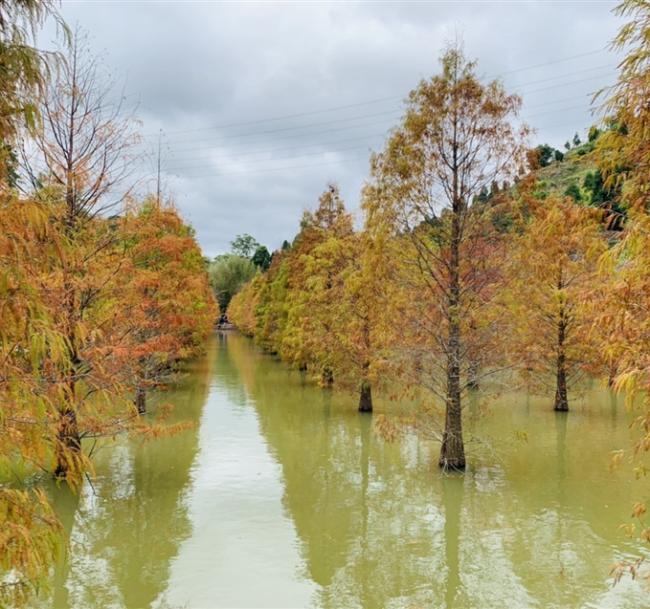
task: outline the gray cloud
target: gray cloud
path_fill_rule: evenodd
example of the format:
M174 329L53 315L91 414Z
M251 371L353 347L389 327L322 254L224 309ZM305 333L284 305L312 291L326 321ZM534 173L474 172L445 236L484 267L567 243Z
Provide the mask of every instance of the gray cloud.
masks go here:
M163 129L163 180L184 216L193 224L205 253L211 256L228 249L228 243L237 233L248 232L273 249L295 234L302 211L313 206L328 180L338 182L351 209L357 209L360 188L367 173L369 149L380 149L386 131L399 120L401 101L418 81L435 73L446 41L460 35L470 56L479 58L479 71L486 76L502 75L507 87L524 96L523 117L538 130L534 140L558 145L591 123L589 92L614 81L616 59L608 52L587 53L605 48L620 23L610 12L615 3L539 2L397 3L263 3L225 4L198 2L64 2L62 12L65 19L90 31L92 48L103 54L114 75L125 78L129 101L139 101L138 112L143 124L143 150L155 152L158 129ZM140 170L153 180L154 166L149 159ZM548 63L581 54L586 55L558 63ZM326 112L316 111L343 106L351 106Z

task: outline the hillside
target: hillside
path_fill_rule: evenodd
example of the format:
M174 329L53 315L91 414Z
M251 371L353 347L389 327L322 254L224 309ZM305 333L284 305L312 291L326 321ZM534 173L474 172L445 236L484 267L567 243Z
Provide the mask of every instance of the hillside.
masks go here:
M556 192L564 194L574 186L579 187L583 200L591 202L592 189L585 188L585 179L590 173L594 174L597 169L590 144L586 143L567 152L562 161L553 161L548 165L539 169L538 173L541 191L549 193Z
M596 142L600 134L599 130L592 126L587 142L582 143L576 135L570 148L564 153L545 145L538 146L529 153L529 161L538 166L537 170L538 184L537 194L543 198L553 193L570 196L577 203L601 208L605 210L606 221L609 229L619 231L622 227L626 214L625 210L620 204L620 192L618 187L607 187L597 166L595 155Z

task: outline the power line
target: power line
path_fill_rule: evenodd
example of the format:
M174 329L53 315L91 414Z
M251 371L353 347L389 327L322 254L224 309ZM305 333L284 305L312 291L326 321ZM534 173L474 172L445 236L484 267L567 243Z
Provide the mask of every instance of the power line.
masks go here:
M188 170L201 167L210 166L220 162L226 163L235 159L244 159L246 163L273 162L277 160L337 152L329 146L354 142L365 141L370 144L369 140L387 136L386 132L380 133L365 134L361 136L330 141L309 143L304 146L290 146L266 148L255 150L246 150L233 153L229 152L222 156L208 155L182 157L174 160L171 167L169 165L165 168L170 172ZM565 112L570 110L587 109L583 104L551 109L523 116L521 120L528 121L536 117L554 113ZM575 96L554 100L528 107L527 109L544 108L562 102L580 100L590 97L591 93L579 96ZM288 156L268 158L255 158L256 155L267 155L277 152L293 152L297 153ZM353 147L347 147L343 150L351 149ZM209 151L210 149L197 149ZM365 146L354 146L360 148Z
M567 78L571 76L582 74L587 72L591 72L599 70L610 70L616 66L608 64L599 66L562 74L547 78L518 84L513 86L512 88L524 87L529 85L552 81L562 78Z
M403 95L378 98L339 106L330 107L318 110L314 110L283 115L262 119L258 119L250 121L237 122L200 128L181 130L168 131L166 135L172 135L178 133L189 133L203 131L211 129L225 129L240 126L247 126L269 122L273 122L290 118L296 118L363 106L394 100L403 99ZM541 63L523 67L503 72L486 78L489 80L512 74L567 62L577 59L606 52L607 49L602 48ZM154 137L158 134L145 134L145 137Z
M253 150L233 151L229 150L227 154L229 159L251 156L259 154L266 154L276 152L282 152L301 149L302 147L290 146L276 147L267 148L269 147ZM332 145L364 140L366 139L386 136L385 132L378 133L366 134L351 138L347 138L340 140L315 142L307 145L309 147ZM549 106L570 101L581 100L592 97L593 93L587 93L579 96L566 97L554 100L548 100L540 104L536 104L531 106L525 105L527 110L532 110L538 108L546 108ZM202 147L184 149L190 152L207 152L220 149L220 147ZM195 159L200 160L211 158L211 155L200 154L202 155L184 156L177 160L182 161ZM549 110L549 112L559 112L565 109L561 109ZM528 117L537 116L537 114Z
M606 47L575 55L538 64L515 69L499 74L498 77L532 69L536 69L542 67L546 67L550 65L554 65L575 59L602 53L607 51Z
M289 146L291 147L286 147L266 149L244 152L234 153L229 153L223 159L235 159L262 154L268 154L276 152L286 152L291 151L300 150L304 147ZM339 140L320 142L306 145L310 148L319 147L323 151L323 147L329 145L333 145L365 140L386 136L386 132L380 132L352 138L347 138ZM218 160L213 157L204 155L199 157L181 157L178 161L206 160L210 159L214 160Z
M298 165L285 166L260 169L221 173L209 173L198 175L192 175L176 176L182 179L203 179L242 176L254 175L259 174L282 171L291 171L300 169L313 168L324 166L329 166L337 164L342 164L347 161L356 160L362 160L368 157L362 157L357 155L352 157L342 157L328 161ZM566 126L574 126L576 122L568 122L546 126L547 130ZM289 160L287 159L277 159L280 160ZM353 149L356 147L352 147L348 149ZM340 151L348 150L347 148Z
M396 109L375 113L327 120L314 123L309 123L305 125L297 125L277 128L268 130L256 131L240 134L231 134L219 135L218 137L210 136L206 138L202 138L187 140L174 141L168 142L171 144L179 144L206 141L218 141L227 140L235 138L245 138L257 135L265 135L278 133L311 127L329 125L358 120L364 120L370 118L395 114Z
M353 123L347 128L357 128L363 126L370 126L370 123L361 125L355 125L355 121L364 121L373 117L394 115L393 118L398 118L402 115L396 115L400 110L396 108L393 110L371 114L333 119L326 121L296 125L269 130L257 131L241 134L227 134L216 137L210 136L203 138L173 142L168 144L178 144L207 143L244 140L255 136L304 130L323 125L333 125L341 123ZM582 79L559 83L525 92L517 92L528 95L591 81L598 80L608 75L601 74ZM299 133L276 139L288 139L337 131L342 129L329 129L311 133L307 132ZM179 152L199 150L208 150L214 146L188 146L177 150ZM571 74L561 75L555 78L566 78ZM379 121L371 124L379 124L385 121ZM534 81L527 84L533 84L538 81Z
M194 176L177 176L182 179L204 179L230 177L245 176L274 172L291 171L302 169L313 168L324 166L330 166L344 163L348 161L357 160L362 160L367 157L362 157L358 155L351 157L344 157L334 160L315 163L269 168L250 171L244 171L221 173L211 173ZM574 122L554 125L547 128L554 128L562 126L574 125Z
M570 82L559 83L555 85L534 90L525 92L526 96L531 94L553 89L564 86L587 82L603 78L604 74L583 79L577 80L568 81Z
M290 118L296 118L358 107L380 103L387 101L393 101L400 98L397 96L391 96L362 102L333 107L321 110L317 110L284 115L271 118L225 124L216 126L199 128L184 130L177 130L166 133L169 134L180 133L201 132L210 129L224 129L241 126L247 126L270 122L274 122ZM143 137L152 137L151 134L147 134Z
M339 164L347 160L360 160L364 158L357 155L356 157L342 158L330 161L315 163L305 165L278 167L280 168L271 168L249 172L246 171L221 174L216 174L212 173L199 176L188 176L189 179L200 179L214 177L222 177L238 175L240 176L245 175L249 175L257 173L262 173L287 170L286 171L311 167L317 167L329 165Z
M370 151L370 147L367 145L357 145L338 149L322 150L281 157L277 157L272 159L260 159L248 161L245 161L246 165L261 163L270 163L282 160L294 160L306 156L314 156L330 154L365 148ZM226 162L230 159L222 159L224 160L215 159L212 163L200 165L193 165L186 168L190 170L213 166L217 163L222 162ZM183 171L184 167L177 168L176 171ZM189 175L191 174L184 173L184 175ZM170 172L174 173L174 169Z
M322 130L317 132L293 133L276 139L290 139L361 128L377 124L384 124L385 121L364 122L369 118L384 116L389 120L396 117L390 117L398 108L391 110L368 115L347 117L303 125L297 125L262 131L258 131L242 134L227 134L218 138L183 140L175 143L191 143L204 141L241 140L258 135L262 135L302 130L319 126L346 123L353 123L345 127ZM363 102L344 105L324 110L312 111L242 123L234 123L229 126L257 124L302 116L305 116L388 101L397 97L387 97ZM285 156L266 159L254 159L245 161L247 165L263 162L270 163L278 161L300 158L306 156L323 155L370 147L370 142L364 145L348 146L341 149L329 149L309 151L303 151L296 155ZM517 89L535 84L554 81L567 78L574 75L592 72L610 67L603 65L527 82L518 85ZM294 147L276 148L271 149L230 153L225 161L240 158L248 158L257 154L267 154L279 151L301 150ZM601 74L587 78L558 83L526 92L529 94L551 90L560 87L564 87L601 78L607 74ZM358 137L312 144L308 147L323 146L372 139L385 136L385 133L366 134ZM603 50L589 53L585 53L554 61L518 69L503 73L503 75L546 66L597 53ZM574 106L567 108L559 108L527 116L525 120L541 115L581 108L583 106ZM220 147L210 146L188 147L176 152L210 151ZM171 171L182 171L186 169L200 169L203 165L190 162L189 166L185 165L173 166ZM528 108L542 107L578 98L573 97L547 102ZM158 151L158 189L160 184L160 162L161 132L159 132ZM297 167L291 167L269 168L261 172L297 169ZM209 155L198 157L198 160L220 162L221 159L211 159ZM341 162L345 159L338 159L325 163L330 164ZM207 177L216 177L235 174L213 174ZM177 160L180 162L192 160L186 157ZM590 93L579 98L590 97ZM353 124L362 120L364 124ZM246 171L236 173L241 176ZM310 163L309 167L319 165ZM392 126L387 124L386 131ZM202 131L198 129L185 131ZM198 178L203 176L192 176Z
M385 125L387 129L394 123L387 124L387 120L397 120L402 116L399 114L395 114L393 111L393 116L385 119L362 124L350 125L342 127L328 129L312 132L288 134L273 139L277 140L275 141L282 140L299 138L303 138L307 136L312 136L349 130L380 125ZM219 146L206 145L208 146L183 148L181 149L176 149L176 152L182 152L200 150L208 150L220 147ZM249 134L253 136L258 134Z
M380 116L387 116L396 112L401 111L401 107L396 107L390 110L371 114L366 114L349 117L343 117L315 123L309 123L301 125L294 125L268 130L251 132L240 134L227 134L216 136L208 136L204 138L199 138L171 141L170 144L181 144L208 141L218 141L251 137L255 135L264 135L297 130L313 127L348 122L352 122ZM568 82L557 83L553 85L531 91L518 92L521 94L528 94L550 90L555 88L589 81L599 79L610 74L600 74L585 79L575 80ZM585 70L556 76L551 78L528 82L518 86L517 89L534 84L565 78L586 72L593 71L593 69Z
M186 166L181 164L185 161L189 161L191 166L193 160L202 161L214 161L246 158L261 154L268 154L277 152L300 151L304 146L288 146L276 147L253 150L246 150L234 152L228 152L226 159L216 159L210 154L195 155L188 157L184 156L176 160L176 164L172 164L174 169L182 169ZM384 137L391 125L386 124L386 130L382 133L363 134L355 137L339 140L309 143L305 146L309 148L326 146ZM526 109L546 108L550 105L568 101L583 100L592 96L588 93L583 95L570 97L549 101L529 107ZM551 109L524 116L523 120L527 120L550 113L582 108L584 106L571 106L569 107ZM329 129L322 131L303 134L294 134L279 139L295 139L296 137L313 136L325 133L325 134L348 129L347 127L343 129ZM204 152L208 153L213 150L219 150L219 147L205 146L194 148L188 148L176 152L182 152L186 150L190 152ZM370 125L360 125L353 128L365 127ZM385 121L378 122L384 126ZM271 161L274 159L261 159Z
M272 163L283 160L289 160L298 159L302 157L324 155L343 152L350 150L366 148L370 148L369 144L364 145L358 145L335 149L329 148L312 151L303 151L299 148L293 148L293 150L298 150L298 153L290 155L271 158L253 159L246 159L243 161L247 166L254 165L261 163ZM186 172L196 169L202 169L208 167L213 167L219 163L229 163L236 157L229 155L222 158L204 158L204 163L191 163L184 165L175 165L167 169L171 173L176 173L180 171L187 175L191 175ZM550 110L523 117L522 120L527 121L533 117L560 112L564 112L576 109L584 109L584 105L579 105ZM386 134L376 134L376 137L384 137Z

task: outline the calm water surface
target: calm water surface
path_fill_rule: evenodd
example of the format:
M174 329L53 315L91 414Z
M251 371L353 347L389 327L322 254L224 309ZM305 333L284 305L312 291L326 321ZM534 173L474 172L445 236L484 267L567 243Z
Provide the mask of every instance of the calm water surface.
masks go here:
M175 419L193 421L193 427L175 436L147 442L120 440L98 452L97 478L76 497L61 488L53 494L70 540L70 559L57 567L51 596L42 600L45 607L103 609L268 607L359 608L631 608L650 607L650 588L627 579L614 587L608 579L609 565L623 557L637 557L644 551L638 542L625 539L617 527L628 520L631 503L647 495L642 483L634 481L629 466L610 473L608 466L611 450L630 446L629 415L606 390L593 389L577 402L568 417L552 413L549 401L520 395L506 396L468 427L483 441L474 451L471 470L463 477L442 475L435 466L437 448L409 437L390 445L373 436L370 417L357 414L354 398L317 389L238 334L215 335L207 356L197 363L178 388L151 401L176 403Z

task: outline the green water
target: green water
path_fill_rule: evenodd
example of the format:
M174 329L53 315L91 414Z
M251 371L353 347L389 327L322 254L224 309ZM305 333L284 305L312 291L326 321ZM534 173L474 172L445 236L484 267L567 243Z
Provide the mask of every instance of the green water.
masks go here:
M207 356L195 364L178 389L155 397L155 401L176 403L175 419L193 421L193 427L175 436L147 442L120 440L97 453L97 478L76 497L61 489L54 498L70 540L70 559L57 567L51 596L42 600L43 606L74 609L143 608L307 607L348 608L631 608L650 607L650 588L627 578L614 587L608 577L609 565L623 557L637 557L645 551L640 543L623 537L617 526L628 521L631 503L646 496L643 482L634 482L630 466L609 472L609 451L630 445L629 414L605 389L590 389L567 416L552 413L549 400L518 395L506 396L468 427L483 442L474 449L471 469L463 477L442 475L435 466L436 447L408 437L389 445L372 435L371 417L356 413L354 398L317 389L235 333L213 338Z

